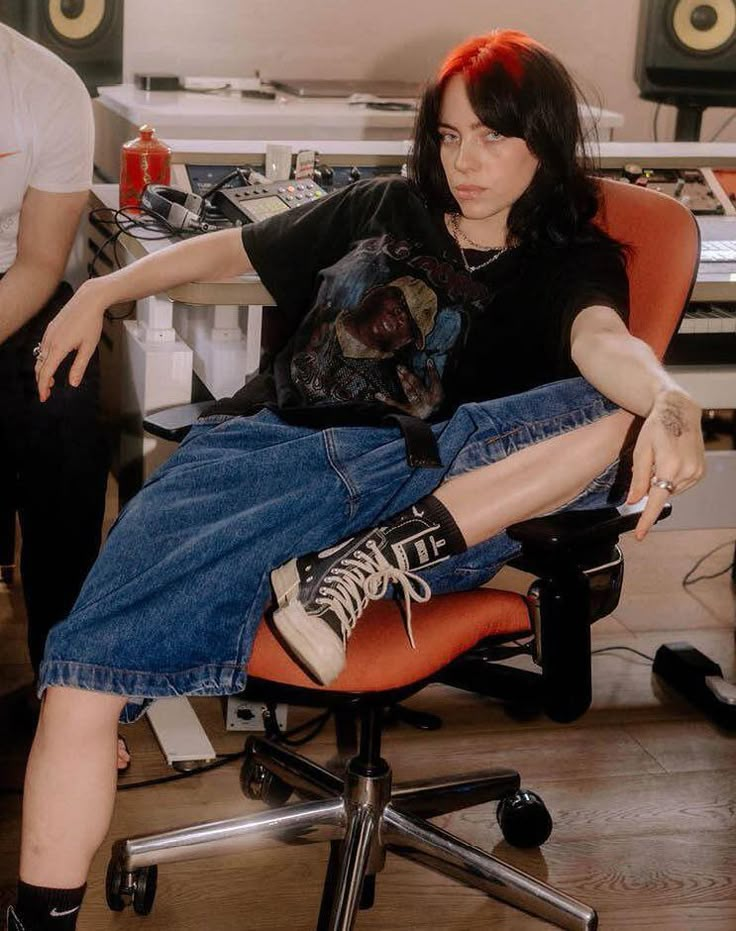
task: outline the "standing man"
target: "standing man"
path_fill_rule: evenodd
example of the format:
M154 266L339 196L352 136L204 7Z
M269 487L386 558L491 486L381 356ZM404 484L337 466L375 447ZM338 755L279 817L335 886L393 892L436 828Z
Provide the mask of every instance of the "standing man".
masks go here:
M98 370L96 358L78 388L67 385L67 370L57 375L55 396L40 404L34 378L34 350L50 321L70 297L73 289L62 278L86 200L92 174L94 131L90 96L74 71L51 52L0 23L0 509L16 508L22 532L21 569L28 620L28 639L31 661L37 675L49 629L68 614L99 548L107 471L107 451L97 418Z

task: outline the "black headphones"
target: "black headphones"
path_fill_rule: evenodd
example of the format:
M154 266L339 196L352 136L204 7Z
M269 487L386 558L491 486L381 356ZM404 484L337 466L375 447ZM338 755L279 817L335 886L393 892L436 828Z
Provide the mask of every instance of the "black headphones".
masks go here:
M199 195L163 185L154 184L146 186L142 194L141 205L167 222L170 226L183 231L195 230L205 232L215 229L214 225L205 222L206 200Z

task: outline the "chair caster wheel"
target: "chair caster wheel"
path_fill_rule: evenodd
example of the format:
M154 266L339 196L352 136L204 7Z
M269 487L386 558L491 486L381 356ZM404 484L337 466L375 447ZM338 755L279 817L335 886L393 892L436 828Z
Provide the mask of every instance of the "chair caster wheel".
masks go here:
M245 796L250 799L263 801L270 808L279 808L287 802L293 791L292 787L254 760L253 756L247 755L241 770L241 788Z
M549 837L553 826L551 817L541 797L535 793L527 790L520 789L498 802L496 816L504 838L510 845L520 848L540 847Z
M114 911L121 911L131 902L136 913L140 915L148 915L152 910L155 898L157 885L157 865L140 868L131 872L126 872L118 859L113 858L109 861L106 877L106 896L108 907Z

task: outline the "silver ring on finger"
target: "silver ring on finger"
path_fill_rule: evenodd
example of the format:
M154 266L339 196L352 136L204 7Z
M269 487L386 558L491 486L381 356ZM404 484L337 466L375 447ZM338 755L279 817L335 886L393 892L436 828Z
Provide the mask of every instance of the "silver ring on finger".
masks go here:
M42 349L42 344L38 342L34 347L32 351L33 357L38 361L42 363L45 357L45 354Z
M673 482L665 479L661 479L654 475L650 482L650 487L656 487L664 490L671 494L673 493L675 486Z

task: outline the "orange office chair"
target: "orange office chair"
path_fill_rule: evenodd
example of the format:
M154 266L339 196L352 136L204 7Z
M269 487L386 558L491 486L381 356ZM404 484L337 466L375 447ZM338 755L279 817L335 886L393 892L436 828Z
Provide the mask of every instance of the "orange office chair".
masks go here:
M510 769L392 787L390 766L380 756L382 710L438 680L475 691L509 697L536 694L552 719L568 722L586 711L590 700L590 624L616 607L622 576L622 558L616 542L620 533L633 527L639 515L609 510L572 512L517 524L508 531L523 547L516 564L538 575L528 597L501 591L483 590L440 596L412 612L417 649L409 647L399 611L392 602L374 603L351 639L346 669L329 688L316 686L284 652L265 623L259 629L249 667L247 695L259 701L353 710L360 720L359 751L339 776L267 738L249 737L242 777L244 792L277 810L117 842L108 869L107 892L109 907L120 910L131 900L136 912L147 915L154 903L157 863L208 857L263 846L274 841L297 844L330 841L331 849L317 930L346 931L354 926L358 908L370 908L387 851L412 860L566 929L592 929L598 925L595 910L429 823L428 818L498 799L497 818L506 841L517 846L537 846L548 838L553 824L541 798L521 789L518 773ZM604 203L599 222L616 237L636 247L631 264L631 329L662 355L678 325L692 288L699 252L699 231L689 211L672 198L617 182L603 181ZM490 660L499 641L532 633L540 675L494 665ZM162 422L149 424L153 433L175 438ZM280 808L294 791L306 801Z

